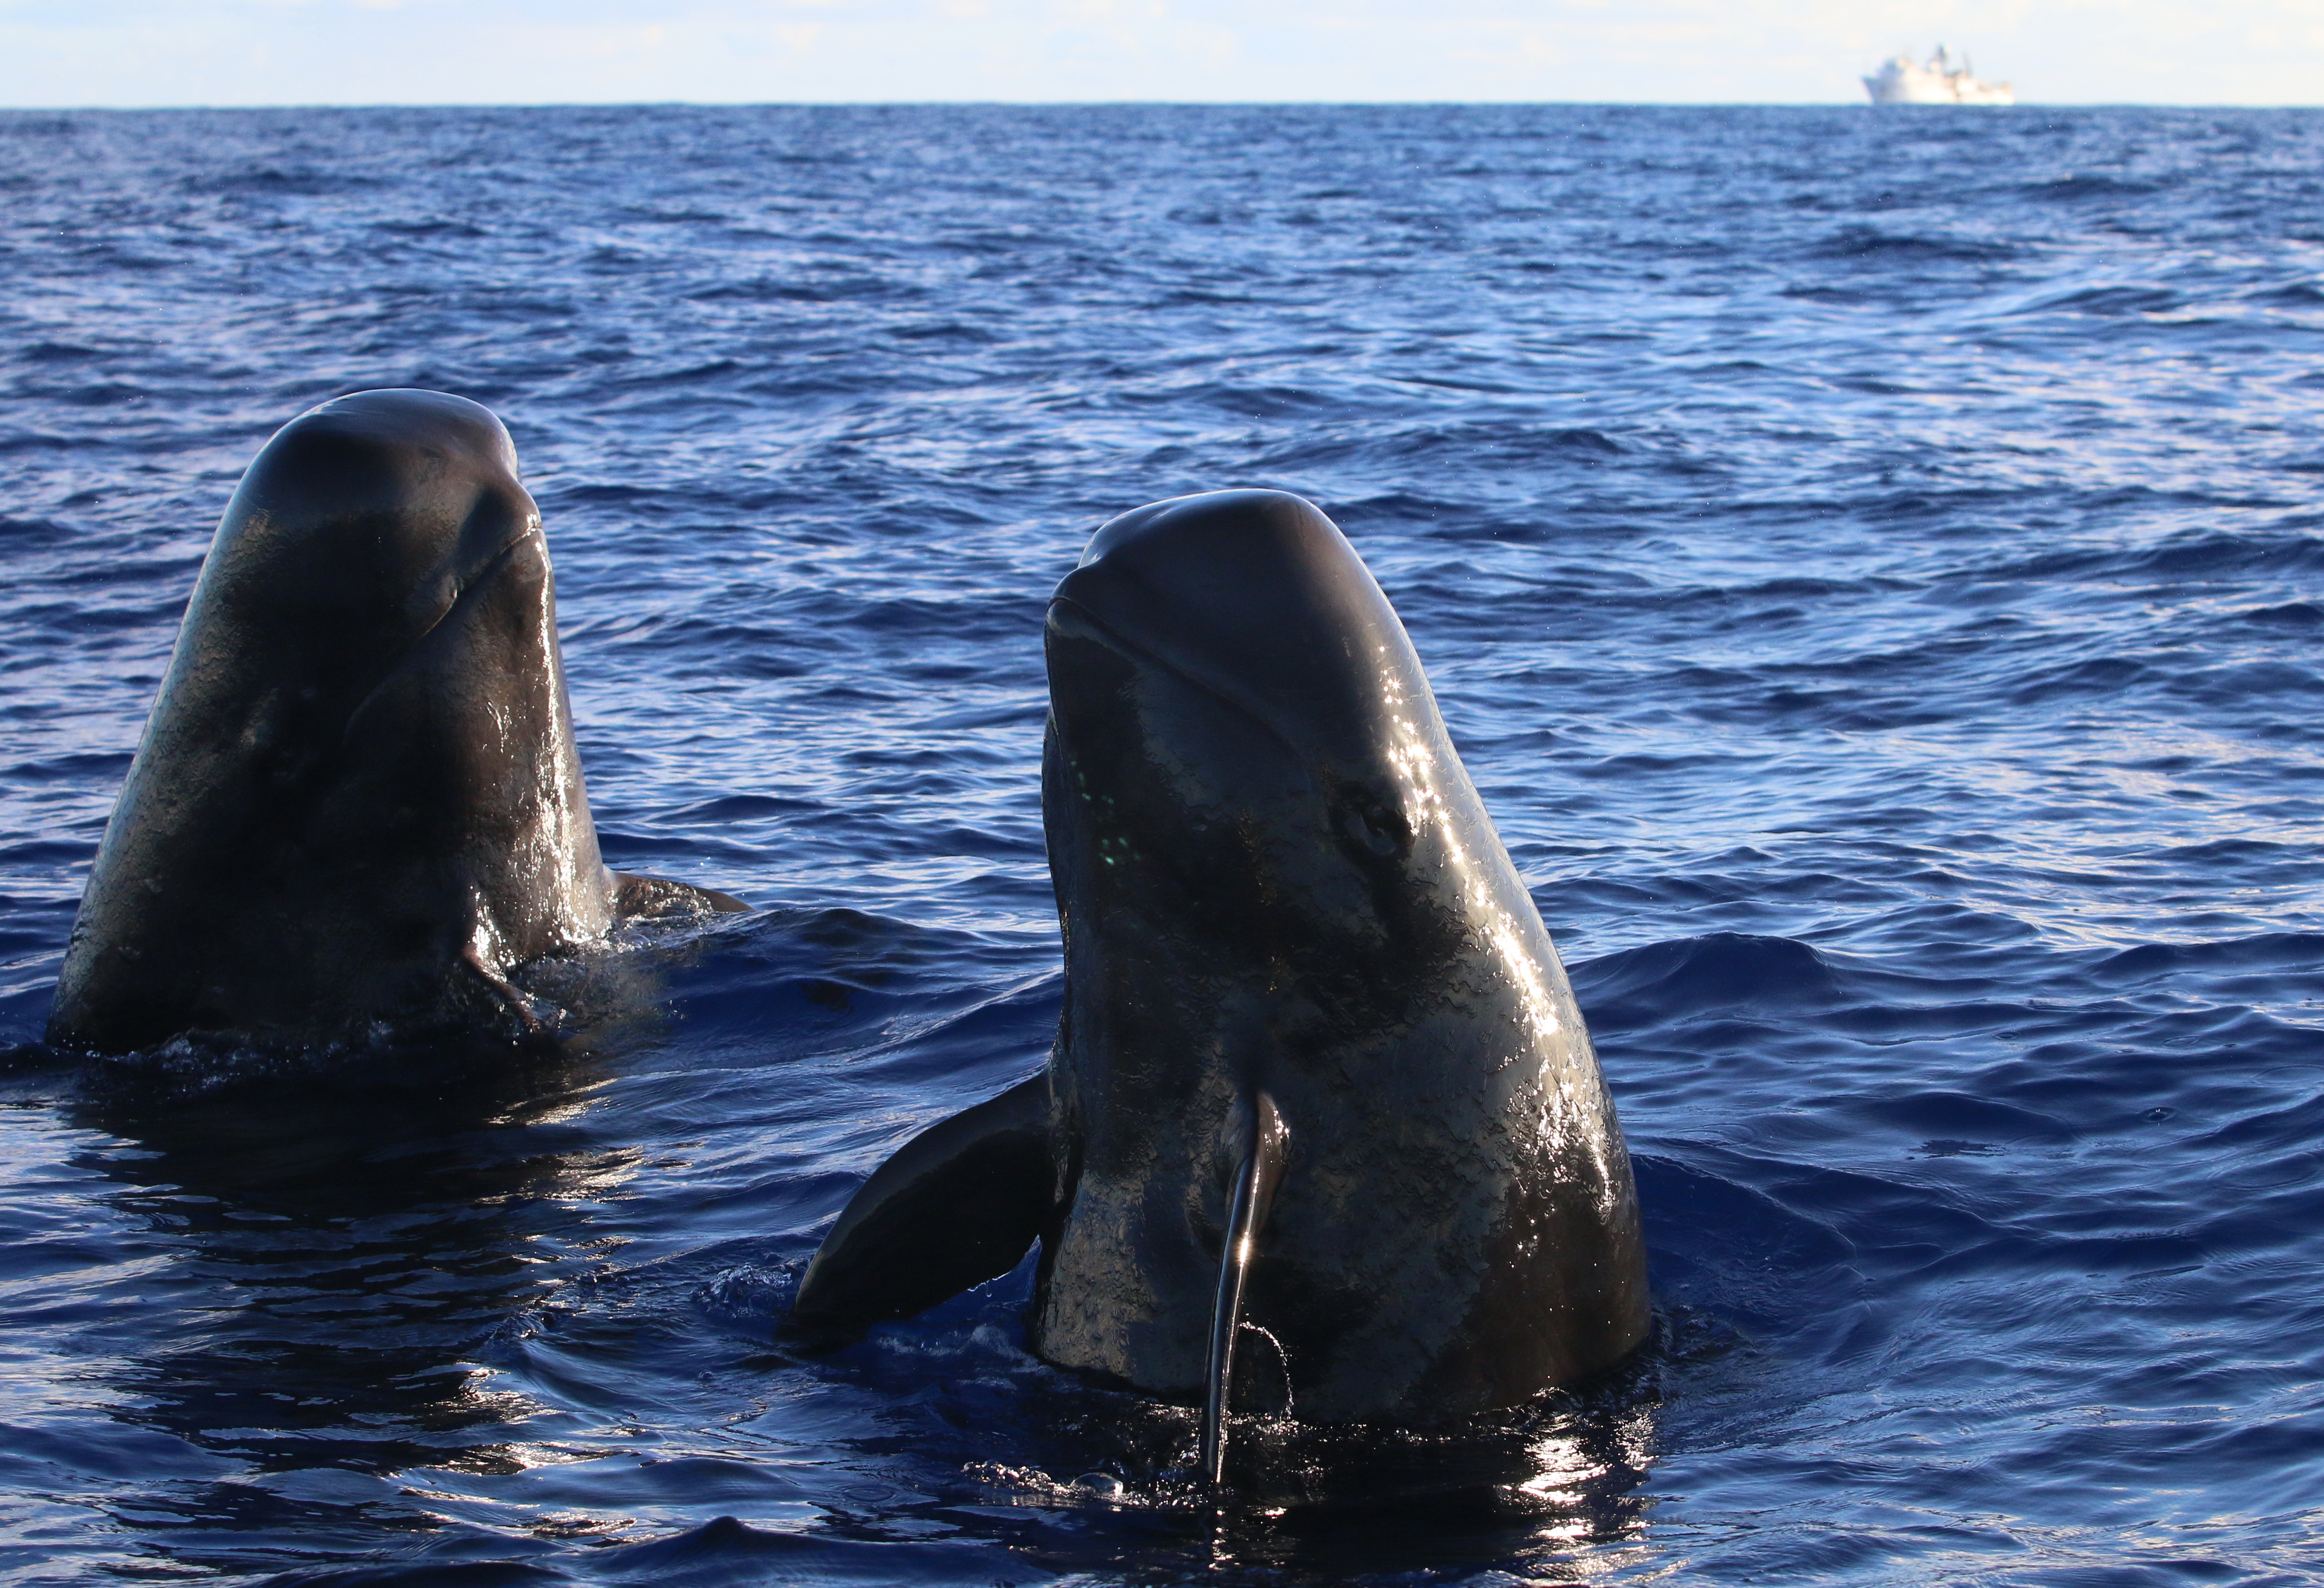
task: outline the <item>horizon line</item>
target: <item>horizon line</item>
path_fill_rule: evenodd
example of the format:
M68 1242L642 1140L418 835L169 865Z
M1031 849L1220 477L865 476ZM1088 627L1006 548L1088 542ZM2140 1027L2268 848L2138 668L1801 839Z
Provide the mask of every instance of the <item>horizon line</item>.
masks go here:
M143 114L192 111L299 110L460 110L741 108L832 109L918 108L1376 108L1561 107L1609 109L1677 109L1855 110L1911 115L1942 113L1978 115L2039 110L2176 109L2180 110L2292 111L2324 109L2324 101L2290 102L2065 100L2023 102L2006 106L1877 105L1866 99L1725 100L1563 99L1474 97L1452 99L1386 98L1207 99L1156 97L1095 99L1050 98L745 99L708 98L484 100L444 99L184 101L129 105L95 103L0 105L0 114Z

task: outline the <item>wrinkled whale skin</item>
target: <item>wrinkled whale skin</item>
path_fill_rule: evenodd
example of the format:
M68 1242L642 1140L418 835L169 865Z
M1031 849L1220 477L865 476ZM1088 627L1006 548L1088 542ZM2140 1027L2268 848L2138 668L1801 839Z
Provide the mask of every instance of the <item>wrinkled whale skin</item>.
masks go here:
M290 421L264 446L227 506L191 597L174 652L93 867L60 972L50 1029L57 1044L109 1052L149 1047L191 1029L307 1040L337 1037L384 1021L526 1020L505 974L526 960L604 935L628 889L636 902L667 908L674 884L617 878L603 864L586 797L557 639L553 581L536 504L519 481L509 434L489 410L457 397L417 390L342 396Z

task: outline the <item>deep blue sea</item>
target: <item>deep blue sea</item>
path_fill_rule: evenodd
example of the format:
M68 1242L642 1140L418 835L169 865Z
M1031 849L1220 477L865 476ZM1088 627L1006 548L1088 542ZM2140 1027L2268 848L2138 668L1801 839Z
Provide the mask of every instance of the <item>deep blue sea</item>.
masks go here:
M24 1045L0 1065L0 1582L336 1584L1221 1583L2224 1584L2324 1582L2324 112L899 107L0 115L0 1048L35 1043L85 874L228 492L274 427L338 392L401 384L466 393L506 418L547 520L580 742L608 860L739 892L756 910L535 973L576 1013L562 1057L463 1078L173 1057L76 1069ZM1427 1434L1271 1426L1248 1436L1259 1480L1215 1511L1187 1483L1194 1417L1047 1369L1020 1348L1025 1269L829 1358L796 1356L770 1331L826 1221L895 1144L1042 1063L1060 993L1038 803L1044 601L1102 518L1156 498L1236 485L1305 493L1344 526L1409 625L1458 744L1570 965L1637 1161L1660 1322L1646 1357L1610 1387Z

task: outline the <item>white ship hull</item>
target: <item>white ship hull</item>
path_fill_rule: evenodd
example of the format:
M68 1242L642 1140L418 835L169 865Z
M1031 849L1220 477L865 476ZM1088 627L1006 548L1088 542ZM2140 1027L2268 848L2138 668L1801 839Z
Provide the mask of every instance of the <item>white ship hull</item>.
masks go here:
M1862 79L1873 104L2006 106L2015 104L2012 85L1988 83L1973 76L1965 60L1957 69L1941 46L1926 64L1914 63L1904 52L1884 63L1877 73Z

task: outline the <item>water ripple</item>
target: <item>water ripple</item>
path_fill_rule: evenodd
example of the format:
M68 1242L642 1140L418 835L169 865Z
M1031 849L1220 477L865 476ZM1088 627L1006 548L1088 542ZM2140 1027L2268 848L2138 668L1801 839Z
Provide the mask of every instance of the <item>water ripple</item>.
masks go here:
M2318 330L2324 329L2324 119L2310 112L2091 111L1978 115L1519 108L703 108L0 115L0 1044L36 1037L78 893L224 498L265 435L306 405L364 385L441 386L505 414L549 522L581 743L609 857L743 894L752 916L534 973L587 1030L559 1059L462 1074L343 1055L286 1067L191 1047L83 1076L16 1051L0 1109L0 1573L28 1583L161 1575L286 1583L1764 1581L1867 1583L2306 1580L2324 1506L2317 1334L2324 1316L2324 962ZM1251 1503L1214 1518L1185 1483L1192 1417L1047 1370L1020 1349L1025 1269L823 1361L787 1356L767 1325L852 1186L904 1137L1040 1063L1060 997L1038 808L1042 602L1099 519L1145 500L1229 484L1303 491L1342 522L1406 616L1469 763L1572 968L1637 1156L1660 1312L1647 1360L1608 1389L1425 1434L1259 1426Z

